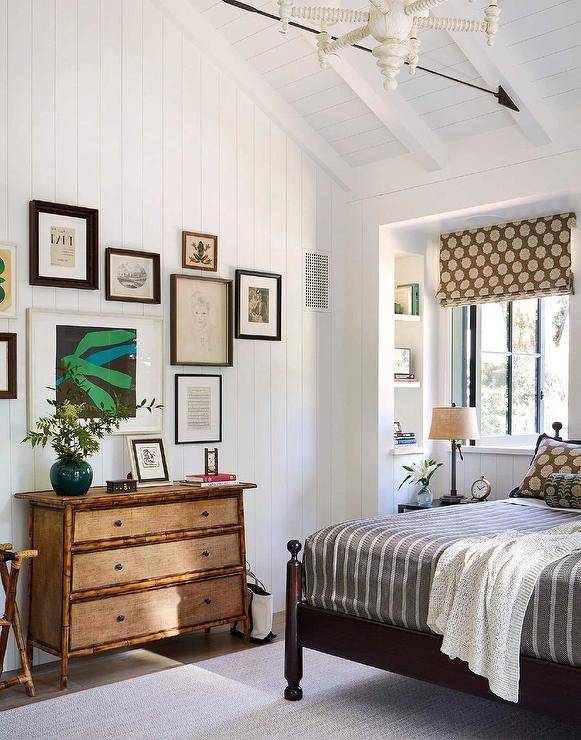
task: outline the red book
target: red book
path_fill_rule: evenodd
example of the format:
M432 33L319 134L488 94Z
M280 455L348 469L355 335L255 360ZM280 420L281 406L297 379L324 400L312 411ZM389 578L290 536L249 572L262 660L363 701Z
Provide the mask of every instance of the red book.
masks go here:
M218 482L237 481L237 475L224 473L224 474L205 475L201 474L195 475L187 475L186 479L193 482L210 483L214 482Z

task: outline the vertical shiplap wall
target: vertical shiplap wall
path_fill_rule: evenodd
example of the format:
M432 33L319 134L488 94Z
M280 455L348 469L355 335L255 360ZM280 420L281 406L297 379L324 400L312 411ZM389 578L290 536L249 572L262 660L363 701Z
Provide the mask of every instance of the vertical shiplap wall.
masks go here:
M169 274L180 271L181 229L219 233L220 276L232 279L236 266L283 273L283 342L235 341L235 367L223 369L224 439L220 447L221 467L259 485L246 499L248 556L259 576L275 591L275 608L283 608L285 542L345 517L348 510L345 462L345 310L342 297L346 281L343 260L345 201L343 192L226 75L205 60L196 47L147 0L0 0L0 239L16 242L19 256L19 318L0 321L0 330L17 332L19 345L18 400L0 402L0 540L26 544L25 505L12 499L14 492L47 487L51 452L34 452L19 443L26 431L26 307L169 316ZM28 286L28 201L35 198L99 208L101 254L107 245L162 252L163 305L155 307L106 302L101 291L78 291ZM325 314L302 311L302 251L308 247L331 253L333 311ZM202 446L173 446L174 368L169 367L169 320L165 324L165 429L173 477L202 469ZM122 438L109 438L92 461L96 483L126 474L129 465ZM178 372L206 372L193 366ZM7 667L15 665L12 650Z

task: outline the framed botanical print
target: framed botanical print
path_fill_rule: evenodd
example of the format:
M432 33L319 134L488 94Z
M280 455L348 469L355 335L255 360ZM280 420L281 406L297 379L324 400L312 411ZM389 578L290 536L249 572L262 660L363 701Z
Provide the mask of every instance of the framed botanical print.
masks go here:
M403 375L410 375L412 371L411 369L412 365L412 352L410 348L396 348L394 350L394 374Z
M29 206L29 281L31 285L96 290L99 284L98 253L98 213L96 209L32 200Z
M160 255L155 253L113 248L106 248L106 299L110 301L119 301L152 304L160 304L161 297Z
M182 233L182 267L216 272L218 268L218 236L209 234L184 231Z
M222 441L222 375L192 374L176 374L175 379L175 444L188 444L218 442Z
M229 366L233 364L232 320L232 281L215 278L172 274L171 279L171 365Z
M17 309L16 300L16 295L18 279L17 270L17 252L16 245L11 243L0 242L0 318L15 318Z
M72 381L65 368L69 368L84 378L82 399L98 407L113 408L115 397L129 409L129 418L121 423L119 434L161 432L164 412L155 406L163 404L163 320L151 317L135 317L128 315L82 313L28 309L27 314L29 372L28 401L29 427L38 418L47 414L51 407L47 400L64 401L71 388ZM156 400L151 412L138 406L143 399Z
M235 278L236 292L235 312L236 338L245 339L259 339L277 341L281 340L282 275L277 274L244 270L236 270Z
M132 476L137 481L139 486L152 486L171 482L163 438L158 436L150 435L134 435L126 437L131 465Z
M13 399L17 398L17 335L13 333L0 333L0 399Z

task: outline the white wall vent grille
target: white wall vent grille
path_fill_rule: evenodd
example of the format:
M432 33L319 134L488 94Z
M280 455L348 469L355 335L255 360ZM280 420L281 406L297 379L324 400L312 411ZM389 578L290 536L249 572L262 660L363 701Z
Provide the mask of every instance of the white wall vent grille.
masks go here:
M326 312L330 311L330 255L321 252L309 251L304 252L304 306L305 310Z

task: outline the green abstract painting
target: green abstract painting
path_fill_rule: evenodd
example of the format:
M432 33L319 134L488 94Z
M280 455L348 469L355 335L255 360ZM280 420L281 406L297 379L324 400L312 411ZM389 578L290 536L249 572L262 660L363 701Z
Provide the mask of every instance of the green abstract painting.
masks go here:
M96 407L113 410L115 397L128 408L130 417L136 417L136 371L137 329L107 328L56 325L56 403L63 403L71 389L72 381L62 367L70 369L81 382L83 391Z

